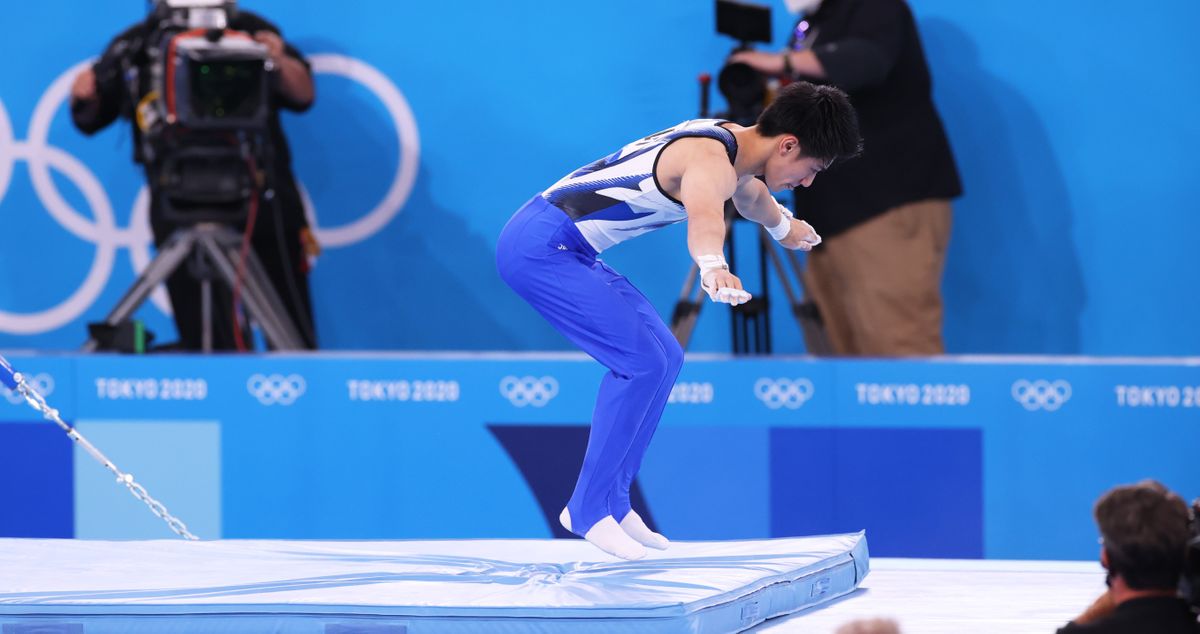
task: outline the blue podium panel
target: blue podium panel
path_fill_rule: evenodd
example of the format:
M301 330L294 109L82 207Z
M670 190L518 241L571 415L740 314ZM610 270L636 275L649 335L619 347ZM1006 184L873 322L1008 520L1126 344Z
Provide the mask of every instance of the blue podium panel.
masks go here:
M848 525L867 529L872 537L872 550L879 556L977 558L983 556L982 438L979 430L961 429L828 429L775 429L771 435L771 530L773 535L795 535L831 532Z
M920 360L829 360L691 355L685 364L633 489L635 508L670 538L703 540L755 538L870 529L874 548L890 556L1095 559L1091 505L1102 492L1117 484L1155 477L1188 499L1199 496L1200 466L1192 448L1200 446L1200 360L973 357ZM118 464L143 481L186 522L205 527L204 537L314 539L541 538L560 535L555 516L573 488L603 367L580 354L365 354L8 356L69 420L76 420ZM6 464L15 475L0 480L0 519L12 536L79 535L131 538L151 536L153 518L124 492L80 452L72 461L69 440L16 398L0 400ZM15 523L31 500L57 510ZM30 483L53 492L30 497Z
M770 436L768 428L744 425L728 426L668 425L659 429L648 453L650 455L639 477L650 509L662 531L672 539L752 539L766 535L785 536L770 531L770 496L773 489L769 467Z
M69 355L37 355L26 353L5 355L15 370L23 376L28 384L41 394L60 414L64 419L72 420L76 418L76 407L78 388L75 378L76 361L77 357ZM0 384L0 420L11 421L43 421L42 415L30 406L16 393Z
M67 436L56 427L45 423L14 423L0 422L0 537L56 537L69 538L74 536L72 444Z
M77 427L93 444L101 447L120 469L130 474L175 516L183 518L189 531L205 539L221 538L221 493L220 428L216 422L174 421L81 421ZM115 485L110 474L80 447L74 449L75 471L75 537L83 539L157 539L173 537L170 529L122 486Z

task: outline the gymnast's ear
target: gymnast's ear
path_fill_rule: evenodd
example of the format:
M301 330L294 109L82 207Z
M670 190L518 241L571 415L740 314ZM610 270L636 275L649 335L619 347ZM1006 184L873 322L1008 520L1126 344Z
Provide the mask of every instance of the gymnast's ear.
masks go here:
M795 135L785 134L780 137L778 144L778 151L781 156L790 157L794 158L800 156L801 150L798 138Z

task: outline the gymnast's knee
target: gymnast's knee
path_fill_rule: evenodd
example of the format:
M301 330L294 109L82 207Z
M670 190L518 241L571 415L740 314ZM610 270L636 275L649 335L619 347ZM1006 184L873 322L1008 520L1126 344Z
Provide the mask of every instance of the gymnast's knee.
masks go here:
M684 361L684 351L676 339L672 338L663 342L664 350L664 356L666 363L666 369L672 378L678 375Z
M629 374L635 377L642 377L656 380L669 376L675 376L682 365L683 353L678 343L672 341L665 345L647 345L631 365Z

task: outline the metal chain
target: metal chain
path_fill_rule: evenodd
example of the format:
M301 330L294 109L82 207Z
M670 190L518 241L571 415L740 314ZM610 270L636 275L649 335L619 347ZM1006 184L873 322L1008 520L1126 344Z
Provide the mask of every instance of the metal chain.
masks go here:
M132 474L123 472L73 427L63 421L58 411L49 406L42 395L26 382L24 376L19 372L14 372L1 356L0 358L0 379L16 393L23 397L28 404L42 413L45 418L57 424L67 435L107 469L116 476L118 482L124 485L134 497L146 504L152 513L164 521L174 533L187 540L199 540L196 536L189 531L183 522L169 513L165 506L150 495L143 486L135 481Z

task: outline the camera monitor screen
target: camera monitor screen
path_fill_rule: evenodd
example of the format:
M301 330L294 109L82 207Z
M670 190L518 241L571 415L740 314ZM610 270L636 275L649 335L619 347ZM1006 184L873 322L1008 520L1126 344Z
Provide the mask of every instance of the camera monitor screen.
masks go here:
M750 3L737 0L716 0L717 31L722 34L728 35L744 43L753 42L769 43L772 39L771 26L771 10L769 6Z

